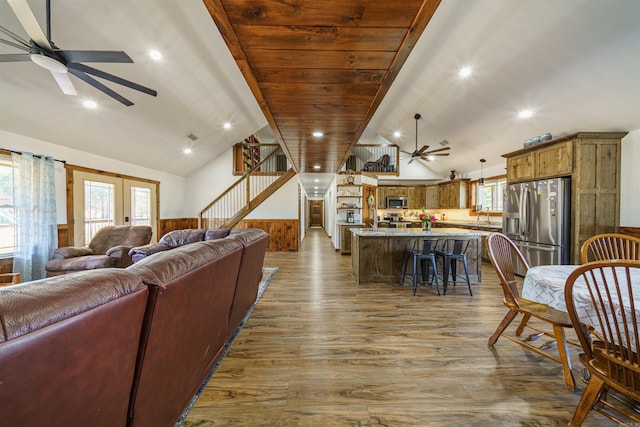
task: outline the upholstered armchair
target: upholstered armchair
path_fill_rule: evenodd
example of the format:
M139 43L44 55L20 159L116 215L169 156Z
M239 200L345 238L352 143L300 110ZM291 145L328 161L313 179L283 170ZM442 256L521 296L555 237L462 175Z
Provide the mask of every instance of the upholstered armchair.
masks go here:
M148 244L152 236L152 229L148 226L109 226L99 229L87 247L64 247L56 249L51 260L46 263L45 268L48 277L79 271L110 267L123 268L133 264L128 251L133 247Z
M129 254L133 263L135 263L153 254L164 251L195 242L213 240L226 237L230 234L230 229L182 229L171 231L166 234L156 243L148 244L130 249Z
M374 161L369 161L364 164L362 171L369 172L386 172L388 166L390 162L390 156L387 154L383 154L378 160Z

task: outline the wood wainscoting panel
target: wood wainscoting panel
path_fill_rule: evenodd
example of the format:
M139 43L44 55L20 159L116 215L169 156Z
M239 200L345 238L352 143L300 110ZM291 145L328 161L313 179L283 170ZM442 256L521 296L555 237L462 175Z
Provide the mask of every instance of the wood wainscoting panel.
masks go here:
M59 248L63 247L70 246L72 245L69 243L69 228L67 224L58 224L57 229L58 238L58 242L57 247Z
M640 227L636 227L620 226L619 229L619 233L633 236L635 237L640 238Z
M254 220L244 220L240 222L236 228L256 228L261 229L270 234L269 244L267 250L268 252L299 251L299 232L300 222L296 219L274 219L262 220L256 219Z
M198 223L198 218L172 218L168 219L160 219L159 222L158 236L156 236L156 241L160 240L160 238L170 231L185 229L195 229L199 228Z

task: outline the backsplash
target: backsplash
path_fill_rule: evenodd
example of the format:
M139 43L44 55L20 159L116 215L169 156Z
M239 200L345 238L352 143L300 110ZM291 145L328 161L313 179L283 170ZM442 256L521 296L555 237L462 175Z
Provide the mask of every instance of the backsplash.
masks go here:
M424 212L436 216L440 221L444 213L444 220L451 221L471 222L477 220L477 215L470 215L470 209L425 209ZM403 219L407 221L418 220L419 215L423 212L421 209L378 209L378 215L382 220L386 215L393 213L402 215ZM502 216L489 216L489 222L497 224L502 224ZM487 217L486 214L482 214L480 218L481 221L487 221Z

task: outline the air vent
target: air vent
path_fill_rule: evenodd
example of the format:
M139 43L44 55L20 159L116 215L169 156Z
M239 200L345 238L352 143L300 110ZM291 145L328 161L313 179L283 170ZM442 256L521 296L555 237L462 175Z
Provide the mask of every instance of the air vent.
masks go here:
M198 137L192 133L188 134L187 136L190 140L194 141L198 140Z

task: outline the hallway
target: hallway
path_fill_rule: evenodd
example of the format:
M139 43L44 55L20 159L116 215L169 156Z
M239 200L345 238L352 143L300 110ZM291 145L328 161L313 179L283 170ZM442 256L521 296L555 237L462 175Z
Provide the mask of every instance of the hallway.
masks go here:
M299 252L267 253L264 265L279 269L235 342L189 414L182 426L331 426L335 425L380 426L566 426L585 385L579 380L576 392L568 392L564 387L560 365L523 349L505 339L499 340L494 350L487 348L487 340L503 316L502 294L495 275L488 265L483 269L484 284L473 286L474 296L469 296L466 286L451 287L449 295L437 297L434 287L419 287L415 298L409 286L369 285L356 286L351 274L351 259L336 252L323 229L309 229ZM599 414L591 413L583 426L611 426L615 425ZM578 378L581 372L576 349L572 349L573 374Z

